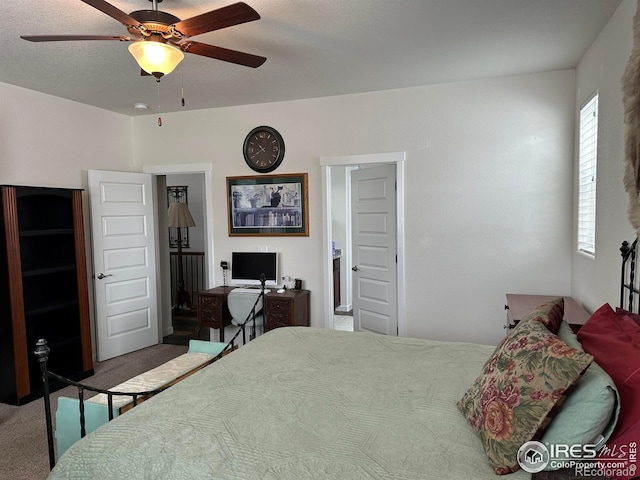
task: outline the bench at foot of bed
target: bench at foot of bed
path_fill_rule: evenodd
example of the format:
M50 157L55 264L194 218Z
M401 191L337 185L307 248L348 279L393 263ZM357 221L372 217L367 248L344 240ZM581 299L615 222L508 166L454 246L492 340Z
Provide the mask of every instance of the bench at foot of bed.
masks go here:
M130 379L108 390L115 392L142 392L151 391L172 385L189 376L208 365L222 352L227 344L223 343L195 340L190 340L188 352L155 368ZM72 445L81 438L80 412L80 403L78 398L72 398L61 396L58 400L58 407L56 413L56 436L58 458ZM109 421L107 394L100 393L84 401L85 430L87 434ZM145 400L148 396L138 396L134 402L134 397L126 396L115 396L112 402L113 417L118 416Z

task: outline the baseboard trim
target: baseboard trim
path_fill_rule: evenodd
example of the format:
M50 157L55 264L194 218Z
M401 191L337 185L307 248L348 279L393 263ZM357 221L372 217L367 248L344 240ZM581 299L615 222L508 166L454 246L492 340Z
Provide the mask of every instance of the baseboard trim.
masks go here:
M352 310L352 306L351 304L347 305L342 305L341 303L335 310L335 311L345 313L349 312Z

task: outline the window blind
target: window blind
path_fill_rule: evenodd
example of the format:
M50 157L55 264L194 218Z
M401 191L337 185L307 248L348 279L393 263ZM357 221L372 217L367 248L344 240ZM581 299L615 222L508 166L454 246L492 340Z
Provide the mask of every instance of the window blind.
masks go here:
M578 250L591 255L595 255L596 198L597 162L598 109L598 96L597 92L580 108L579 143L579 188L578 211Z

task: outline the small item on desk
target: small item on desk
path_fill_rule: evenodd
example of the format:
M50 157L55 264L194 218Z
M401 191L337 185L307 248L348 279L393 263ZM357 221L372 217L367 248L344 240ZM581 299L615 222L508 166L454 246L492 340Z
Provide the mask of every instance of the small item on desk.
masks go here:
M295 285L295 280L290 276L284 276L282 277L283 283L283 288L288 289L293 289Z
M295 278L295 290L302 290L302 281L303 280Z
M283 288L279 289L278 288L277 293L281 294L279 293L285 293L286 290Z

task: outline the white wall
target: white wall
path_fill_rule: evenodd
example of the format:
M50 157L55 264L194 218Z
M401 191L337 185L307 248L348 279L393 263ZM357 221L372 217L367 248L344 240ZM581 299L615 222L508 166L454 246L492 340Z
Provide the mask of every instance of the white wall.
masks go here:
M93 291L89 205L87 191L87 169L133 171L133 148L131 118L96 108L7 84L0 83L0 183L37 186L44 186L86 189L83 193L84 218L90 298L91 325L93 330ZM95 355L95 340L93 346Z
M131 118L126 116L7 84L0 83L0 182L4 184L17 184L74 188L87 188L87 169L133 171Z
M591 312L607 301L614 307L619 304L620 260L619 246L623 240L633 241L635 234L627 219L627 206L628 198L623 186L624 146L623 110L621 91L621 79L633 44L632 21L636 8L636 0L624 0L600 35L584 56L576 69L576 125L580 106L597 88L599 95L598 156L596 204L596 254L593 258L577 252L576 232L578 216L574 216L574 229L572 241L573 260L572 275L572 295ZM577 205L577 183L574 183L574 204ZM576 145L575 171L577 179L577 149Z
M221 260L233 250L253 250L261 244L281 253L281 274L303 278L311 294L312 326L323 326L321 188L319 157L395 151L407 151L406 171L407 335L495 343L503 334L505 292L570 294L572 212L571 203L575 82L574 70L315 99L164 114L162 127L157 126L154 114L133 119L136 165L209 162L213 163L214 245ZM247 133L258 124L275 126L283 136L287 147L284 162L275 173L309 172L310 237L228 237L225 176L253 174L242 159L242 144ZM216 285L222 283L221 272L217 271Z

